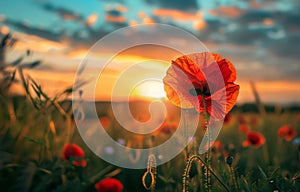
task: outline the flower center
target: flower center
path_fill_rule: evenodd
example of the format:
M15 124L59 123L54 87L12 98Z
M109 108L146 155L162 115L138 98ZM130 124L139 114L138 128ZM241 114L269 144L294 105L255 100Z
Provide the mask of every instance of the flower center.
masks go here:
M200 87L199 87L192 89L189 90L189 93L194 96L198 96L204 94L205 96L209 96L210 94L210 92L207 86L202 86Z
M260 139L258 136L252 136L254 137L250 137L249 140L251 144L255 144L259 143Z

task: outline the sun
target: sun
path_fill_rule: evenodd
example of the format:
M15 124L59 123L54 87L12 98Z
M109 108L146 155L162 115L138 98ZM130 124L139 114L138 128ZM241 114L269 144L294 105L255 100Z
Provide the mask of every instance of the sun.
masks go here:
M138 84L135 88L133 92L133 95L135 95L146 98L155 99L161 99L166 98L166 94L164 90L164 86L163 82L159 80L155 80L151 79L152 80L146 80Z

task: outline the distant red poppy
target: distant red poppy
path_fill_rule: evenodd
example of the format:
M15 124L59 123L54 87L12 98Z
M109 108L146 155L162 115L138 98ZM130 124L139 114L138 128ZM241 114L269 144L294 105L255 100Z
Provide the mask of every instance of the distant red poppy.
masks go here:
M122 183L118 180L113 178L106 178L102 180L95 184L95 189L99 192L121 192L123 191L123 187Z
M242 143L243 147L249 147L247 146L251 145L258 148L259 147L265 143L265 137L260 133L252 131L249 131L247 134L247 140Z
M297 134L296 130L295 130L288 125L286 125L282 126L281 128L279 128L278 132L278 136L281 138L286 140L287 141L291 141Z
M223 143L222 145L221 141L217 140L215 141L210 143L210 147L214 153L215 152L218 150L222 150L223 148ZM206 151L208 149L208 145L206 143L205 147Z
M181 56L174 61L172 61L172 64L163 80L167 98L175 105L184 108L194 108L199 112L204 112L204 105L202 101L203 95L207 107L207 111L211 117L217 120L223 119L228 112L232 109L236 102L239 91L239 85L234 84L236 77L236 71L232 63L228 60L223 58L219 55L214 53L205 52L203 53L199 53ZM212 111L213 106L216 108ZM222 76L219 75L220 71Z
M86 165L86 161L84 159L84 155L85 157L84 150L83 152L82 148L75 144L67 144L66 146L65 144L63 151L62 158L67 161L71 161L73 165L78 166L85 167Z
M249 127L245 124L240 124L239 126L239 130L241 133L245 133L245 134L249 131Z
M222 145L221 141L218 140L214 141L214 143L212 145L213 148L217 149L221 149L223 147L223 143Z
M239 124L246 124L246 118L245 120L244 116L241 115L237 117L237 120Z
M101 125L105 128L106 128L110 126L110 121L108 117L101 117L100 120Z

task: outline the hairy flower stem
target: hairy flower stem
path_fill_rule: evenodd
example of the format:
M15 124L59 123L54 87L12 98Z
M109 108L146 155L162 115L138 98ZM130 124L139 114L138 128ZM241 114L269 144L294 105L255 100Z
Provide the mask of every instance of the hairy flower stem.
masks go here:
M188 146L189 142L188 144L189 140L188 135L188 126L187 117L187 113L188 113L186 109L183 111L183 113L184 119L183 117L184 123L183 121L184 125L184 132L185 130L184 134L184 138L187 143L186 147L185 148L185 158L187 159L189 155L189 151Z
M65 144L66 144L70 143L71 137L71 131L72 133L71 126L71 117L70 116L66 116L66 137Z
M228 186L221 180L213 170L210 166L209 168L208 165L199 155L192 155L187 159L186 166L184 170L183 179L183 188L182 192L188 192L189 190L189 185L188 181L189 177L189 173L193 162L195 160L201 161L200 162L205 165L212 175L216 178L218 182L222 185L226 192L230 192L230 190Z
M209 121L209 117L207 112L207 108L205 100L204 94L202 94L202 100L204 108L205 120L206 132L207 140L207 144L208 150L206 154L206 158L207 167L203 170L205 170L205 187L207 192L210 192L211 190L211 177L209 167L210 169L211 163L211 159L210 150L211 152L210 145L210 136Z
M235 191L238 192L238 183L236 178L234 169L232 165L229 165L230 174L235 188Z

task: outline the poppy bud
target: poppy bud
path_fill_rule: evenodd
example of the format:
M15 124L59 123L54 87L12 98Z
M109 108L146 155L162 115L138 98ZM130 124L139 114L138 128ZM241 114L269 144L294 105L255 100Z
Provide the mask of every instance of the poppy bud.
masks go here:
M233 158L230 154L227 158L226 156L226 163L230 166L231 166L233 162Z

